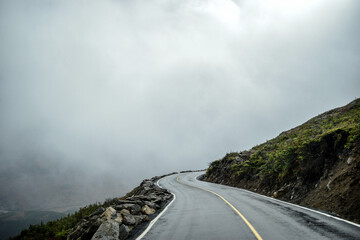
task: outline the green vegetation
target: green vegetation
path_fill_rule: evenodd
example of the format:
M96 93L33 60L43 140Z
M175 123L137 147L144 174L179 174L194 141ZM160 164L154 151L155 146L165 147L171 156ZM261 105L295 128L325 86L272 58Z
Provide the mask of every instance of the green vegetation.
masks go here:
M214 161L211 163L210 164L210 165L206 173L206 176L208 176L214 168L218 167L221 162L221 159Z
M227 154L222 160L218 160L210 164L207 173L207 177L218 166L224 161L233 161L231 169L238 178L251 178L256 177L261 179L263 183L267 183L277 181L282 182L290 181L299 176L311 181L318 173L315 171L319 171L323 160L315 161L322 154L329 154L324 158L331 159L337 157L335 154L345 150L350 151L356 144L360 142L360 98L344 107L335 109L320 115L312 119L300 126L282 133L277 137L253 148L250 151L250 157L246 158L241 161L234 161L235 157L241 155L238 153Z
M90 215L94 212L101 207L106 208L113 204L113 203L117 198L113 199L108 199L102 204L98 203L89 205L85 207L81 208L76 212L58 220L52 221L47 222L46 224L42 223L35 225L30 225L30 227L21 231L19 235L9 239L12 240L65 240L73 227L75 227L78 222L85 217ZM120 199L123 199L132 195L132 193L136 192L139 187L136 187L130 192L125 196Z
M19 233L23 229L29 227L30 224L39 223L42 221L45 222L61 218L67 215L63 213L54 212L50 211L39 211L33 210L31 211L18 211L0 212L0 239L7 239L12 236Z
M60 240L65 239L72 228L84 217L89 215L95 211L103 205L99 204L93 204L82 208L73 214L69 214L69 215L58 220L52 221L47 222L46 224L42 223L36 225L32 225L27 229L23 230L19 235L9 239L12 240L16 240L20 239L27 240L34 240L43 239Z

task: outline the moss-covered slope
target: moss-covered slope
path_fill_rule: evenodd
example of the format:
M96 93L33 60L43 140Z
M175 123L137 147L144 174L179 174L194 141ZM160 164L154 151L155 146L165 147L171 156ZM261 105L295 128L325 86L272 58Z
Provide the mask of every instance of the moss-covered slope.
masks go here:
M346 106L329 111L311 119L302 125L282 133L277 137L253 148L248 151L229 153L222 159L212 162L207 171L205 180L249 189L264 194L337 213L346 218L359 222L360 216L360 205L355 198L360 199L360 190L359 186L360 176L360 152L360 99L357 99ZM332 203L326 203L330 198Z

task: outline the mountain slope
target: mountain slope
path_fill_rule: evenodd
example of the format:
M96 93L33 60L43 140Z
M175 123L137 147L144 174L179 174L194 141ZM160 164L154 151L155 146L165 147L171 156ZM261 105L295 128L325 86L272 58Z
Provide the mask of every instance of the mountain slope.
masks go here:
M345 106L331 110L311 119L302 125L282 133L277 137L253 148L248 151L228 153L223 159L212 162L207 170L204 180L248 189L263 194L299 204L321 209L335 213L345 218L359 222L360 218L360 185L360 98Z

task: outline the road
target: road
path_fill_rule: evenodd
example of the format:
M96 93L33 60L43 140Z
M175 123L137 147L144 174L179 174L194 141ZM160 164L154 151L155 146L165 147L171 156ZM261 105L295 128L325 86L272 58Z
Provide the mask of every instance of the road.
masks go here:
M171 240L194 239L198 240L241 239L287 240L306 239L360 239L360 226L346 221L328 216L309 209L290 204L241 189L196 180L203 172L172 175L159 180L159 185L175 194L176 198L162 215L141 239L146 240Z

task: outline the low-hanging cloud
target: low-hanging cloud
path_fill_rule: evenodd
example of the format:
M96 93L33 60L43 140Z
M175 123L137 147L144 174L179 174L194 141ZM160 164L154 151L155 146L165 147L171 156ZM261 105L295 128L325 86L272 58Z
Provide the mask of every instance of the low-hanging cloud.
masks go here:
M275 136L282 131L294 126L323 111L345 104L358 96L360 87L360 33L356 25L360 19L360 3L356 0L267 1L261 0L117 0L95 1L10 1L2 0L0 4L0 133L0 204L5 208L47 208L88 203L123 194L145 178L174 171L205 168L209 162L223 156L226 152L244 150Z

